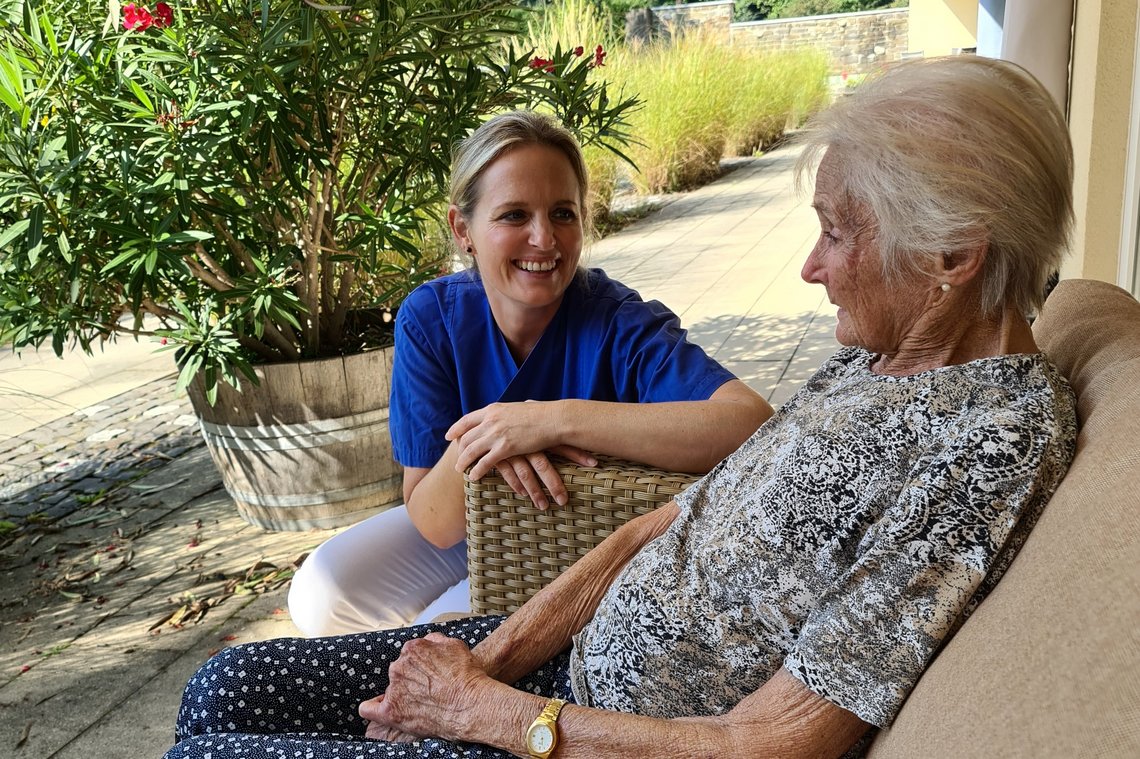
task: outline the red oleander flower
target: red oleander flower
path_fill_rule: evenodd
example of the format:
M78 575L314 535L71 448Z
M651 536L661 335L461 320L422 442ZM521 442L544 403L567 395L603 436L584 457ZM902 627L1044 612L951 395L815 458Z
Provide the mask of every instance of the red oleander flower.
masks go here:
M552 60L539 57L535 57L530 61L529 66L535 69L541 69L549 73L553 72L555 68L554 63Z
M123 7L123 24L125 29L130 30L142 31L148 28L154 24L154 18L146 8L130 3Z
M173 12L170 6L164 2L158 2L155 7L155 26L160 28L165 27L170 27L173 23Z
M573 49L572 54L576 57L583 55L584 51L584 46L578 46Z
M602 45L598 45L595 50L594 55L594 59L592 63L592 67L599 67L604 66L604 60L606 53Z

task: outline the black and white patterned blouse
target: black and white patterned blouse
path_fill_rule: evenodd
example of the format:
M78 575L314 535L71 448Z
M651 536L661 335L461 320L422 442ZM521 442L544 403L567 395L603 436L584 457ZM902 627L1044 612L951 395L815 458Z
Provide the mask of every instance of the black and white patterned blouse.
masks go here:
M875 356L859 348L842 348L790 401L734 454L676 499L682 511L671 527L630 562L606 594L593 620L575 637L570 669L578 703L658 717L723 714L757 689L783 666L818 694L877 726L889 725L936 650L996 582L1021 545L1072 460L1076 439L1075 399L1065 379L1041 354L994 357L904 377L874 375L869 368Z

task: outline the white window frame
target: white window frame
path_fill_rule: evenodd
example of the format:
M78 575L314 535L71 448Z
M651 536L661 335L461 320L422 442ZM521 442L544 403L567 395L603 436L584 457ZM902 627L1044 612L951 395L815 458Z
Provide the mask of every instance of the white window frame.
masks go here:
M1134 53L1133 83L1129 124L1129 130L1120 252L1117 270L1117 284L1140 298L1140 229L1140 89L1137 85L1140 80L1140 35L1137 36L1138 43ZM1140 11L1137 15L1137 33L1140 34Z

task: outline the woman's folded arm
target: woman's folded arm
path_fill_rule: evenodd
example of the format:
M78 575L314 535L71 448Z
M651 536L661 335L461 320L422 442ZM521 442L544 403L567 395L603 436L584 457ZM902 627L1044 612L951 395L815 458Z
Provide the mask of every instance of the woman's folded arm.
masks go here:
M694 757L759 756L784 759L840 757L870 726L853 714L821 698L782 668L767 683L727 714L717 717L660 719L570 705L563 708L558 721L557 759L591 759L602 756L612 759L640 759L647 756ZM462 739L496 746L522 756L528 756L523 738L526 728L543 707L547 699L494 683L486 683L479 696L480 713L471 715L471 735Z
M671 502L650 513L637 517L621 527L533 597L473 650L474 655L488 675L501 682L512 683L565 650L570 644L571 639L593 616L603 596L627 562L647 544L665 532L679 513L679 506Z

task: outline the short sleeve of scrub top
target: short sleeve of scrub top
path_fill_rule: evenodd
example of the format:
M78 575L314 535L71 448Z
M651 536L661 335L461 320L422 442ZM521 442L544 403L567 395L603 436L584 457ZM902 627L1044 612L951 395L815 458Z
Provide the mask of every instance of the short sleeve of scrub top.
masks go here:
M619 399L634 402L655 402L705 400L724 383L736 377L709 357L701 347L688 341L686 330L682 329L678 317L659 301L643 301L638 298L623 300L611 322L614 333L611 353L601 359L613 361L612 368Z
M430 468L441 458L448 445L443 436L448 428L463 415L457 381L456 368L448 342L438 339L446 333L440 329L443 317L436 302L421 288L410 294L398 311L395 324L395 350L391 383L389 427L394 457L403 466Z

